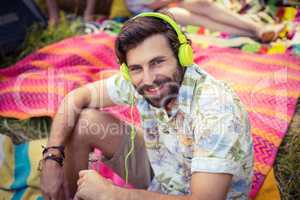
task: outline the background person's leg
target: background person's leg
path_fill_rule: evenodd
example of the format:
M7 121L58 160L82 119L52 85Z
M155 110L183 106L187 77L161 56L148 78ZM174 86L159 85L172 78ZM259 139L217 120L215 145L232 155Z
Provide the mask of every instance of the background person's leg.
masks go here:
M234 12L216 3L206 0L189 0L191 1L184 2L182 3L183 7L195 14L199 14L203 16L206 16L208 20L214 21L214 22L239 29L245 31L249 32L255 36L258 29L260 29L260 25L247 18L245 18L241 15Z
M173 7L166 10L170 12L177 22L182 25L188 25L190 24L198 26L202 26L214 31L221 31L243 36L253 37L253 34L250 33L241 29L226 25L211 20L205 16L199 15L200 14L195 14L191 12L184 8L177 7Z
M57 0L46 0L47 7L48 13L48 18L49 16L48 22L50 25L57 24L59 21L59 10L58 5L56 1Z
M284 27L282 24L278 25L271 25L265 26L259 23L257 23L248 18L234 12L213 2L206 0L191 0L187 1L183 1L180 5L180 7L185 9L190 12L190 16L199 16L199 18L191 17L190 20L186 18L185 24L192 24L199 23L198 20L202 20L206 27L212 30L229 32L230 33L239 35L255 37L264 41L269 41L276 38L278 34ZM173 10L172 14L175 16L182 13L177 13ZM169 10L172 11L172 8ZM178 19L181 17L177 17Z
M96 0L85 0L87 1L86 3L86 7L84 13L84 20L87 21L93 21L95 13L96 5Z

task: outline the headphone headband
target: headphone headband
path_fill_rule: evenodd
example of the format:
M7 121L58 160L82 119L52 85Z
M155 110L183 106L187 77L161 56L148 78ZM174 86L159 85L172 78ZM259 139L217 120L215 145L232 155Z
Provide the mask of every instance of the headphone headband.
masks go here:
M167 15L161 13L155 12L144 12L139 14L132 18L134 19L140 17L151 17L158 18L168 23L173 29L176 33L178 37L178 39L181 45L182 44L187 43L187 40L185 36L181 31L179 27L175 21L170 17Z

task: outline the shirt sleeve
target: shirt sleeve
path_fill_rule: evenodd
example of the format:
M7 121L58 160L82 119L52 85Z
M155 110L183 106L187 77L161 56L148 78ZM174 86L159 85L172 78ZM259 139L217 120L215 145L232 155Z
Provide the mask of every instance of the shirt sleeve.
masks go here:
M115 104L130 104L132 97L132 95L136 96L135 92L136 93L132 85L129 81L126 81L120 73L118 73L106 79L105 84L106 84L106 88L111 99Z
M247 164L252 162L248 159L252 159L252 142L250 132L250 127L247 114L240 103L239 99L230 92L225 89L221 90L215 87L205 87L210 89L203 90L201 97L197 102L197 106L194 122L194 133L193 154L191 170L193 172L227 173L234 175L241 174L243 171L242 167L247 167Z

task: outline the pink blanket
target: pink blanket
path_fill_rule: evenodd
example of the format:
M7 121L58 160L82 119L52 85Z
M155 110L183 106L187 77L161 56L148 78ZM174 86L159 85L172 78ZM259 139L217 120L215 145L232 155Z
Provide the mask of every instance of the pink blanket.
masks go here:
M218 48L204 49L194 46L195 54L195 62L214 76L231 84L247 108L251 122L255 154L255 169L252 190L250 196L254 198L263 182L265 177L271 168L275 159L278 148L287 130L288 125L293 115L300 90L300 59L289 54L275 55L264 55L248 54L236 49L224 49ZM23 119L40 116L53 116L61 100L67 92L89 82L108 77L119 69L115 59L113 48L115 38L103 33L98 34L74 37L46 47L37 51L11 67L0 70L0 116ZM118 116L125 120L129 119L128 109L117 107L108 109ZM139 121L139 114L135 112L134 120Z

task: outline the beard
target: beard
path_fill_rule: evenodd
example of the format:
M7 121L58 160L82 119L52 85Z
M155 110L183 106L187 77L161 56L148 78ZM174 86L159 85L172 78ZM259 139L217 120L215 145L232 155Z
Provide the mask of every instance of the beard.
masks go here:
M182 82L185 70L182 66L178 66L176 70L172 75L171 77L163 75L156 75L155 79L151 85L145 84L136 89L140 95L142 95L148 103L155 107L160 108L164 107L170 103L173 99L177 98L178 92ZM157 95L153 96L149 95L148 96L146 91L149 89L153 89L156 88L163 88L163 91Z

